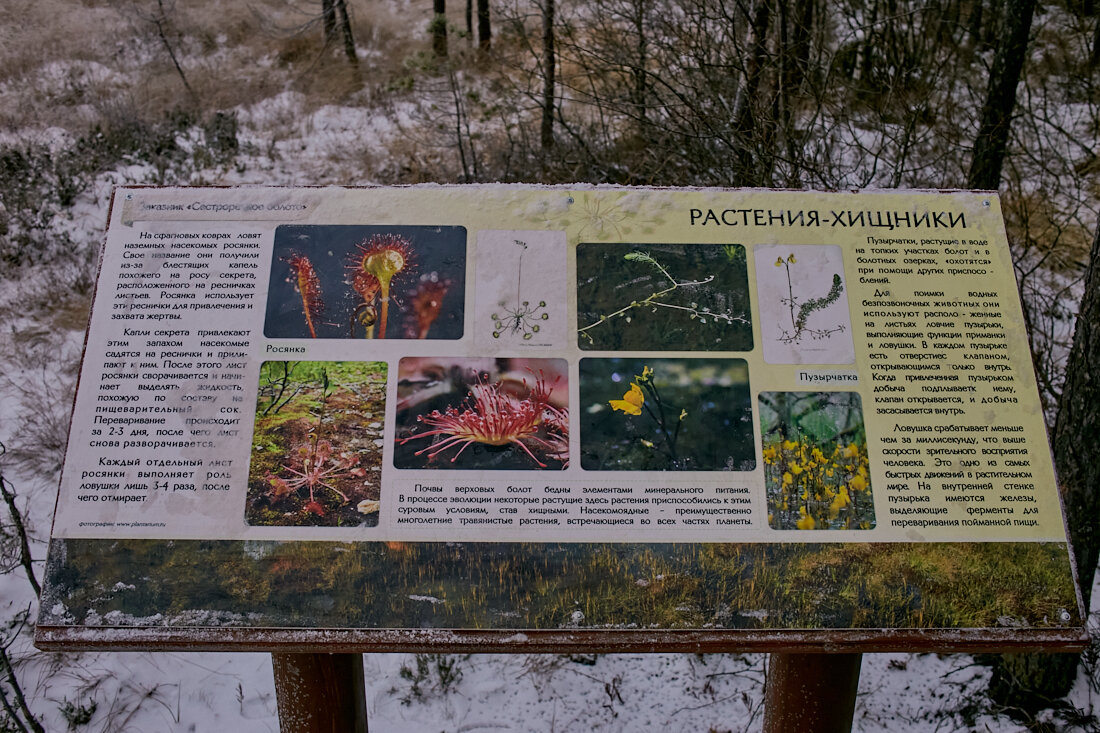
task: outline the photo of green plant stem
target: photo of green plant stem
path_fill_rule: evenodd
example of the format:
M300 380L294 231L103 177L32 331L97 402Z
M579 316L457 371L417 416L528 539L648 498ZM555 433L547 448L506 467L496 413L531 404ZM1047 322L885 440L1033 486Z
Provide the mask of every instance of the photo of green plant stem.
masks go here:
M580 444L582 469L606 471L751 471L756 465L747 362L741 359L687 359L587 358L580 361Z
M249 525L351 527L378 524L387 367L384 362L269 361L261 364L245 514Z
M760 640L754 629L929 629L954 634L959 629L1023 628L1065 628L1081 624L1066 544L1029 542L763 543L738 544L417 542L79 540L51 541L41 615L43 625L92 623L141 626L158 613L172 626L212 626L219 620L245 627L425 629L744 629L746 640Z
M264 332L270 338L373 339L459 339L463 332L465 288L465 231L464 227L283 225L276 229Z
M577 248L578 345L584 350L707 351L749 351L753 346L745 248L738 244L628 244L580 243Z
M765 483L770 527L782 530L863 530L875 528L875 520L866 437L859 394L851 392L762 392L759 397Z

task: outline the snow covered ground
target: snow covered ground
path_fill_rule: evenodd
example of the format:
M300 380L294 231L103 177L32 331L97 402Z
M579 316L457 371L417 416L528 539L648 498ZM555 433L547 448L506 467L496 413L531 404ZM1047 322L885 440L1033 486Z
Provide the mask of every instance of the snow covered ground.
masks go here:
M239 123L239 151L221 163L204 153L205 138L196 124L174 136L182 154L167 160L129 154L95 176L73 201L60 205L43 241L66 243L71 251L53 263L0 272L0 440L10 451L0 466L17 495L17 507L26 520L39 576L49 531L60 458L87 307L87 257L101 238L110 187L117 183L345 184L458 178L457 151L428 119L439 113L434 99L396 95L376 103L385 90L378 84L324 104L270 54L243 59L230 53L224 36L212 36L214 51L203 57L200 41L182 42L184 64L197 78L202 70L250 67L241 100L219 91ZM607 655L571 658L557 655L480 655L443 657L391 654L364 656L371 731L425 731L743 731L760 729L766 658L762 655ZM264 654L182 653L41 654L29 644L36 598L18 565L5 555L0 580L0 633L30 709L47 731L164 732L272 731L278 729L270 657ZM70 34L49 51L40 40L39 57L73 51L74 58L28 58L26 74L9 73L0 83L0 147L10 150L36 144L57 152L72 146L82 126L106 119L108 111L125 117L128 89L161 94L175 82L170 68L152 83L143 76L154 59L165 65L154 37L138 34L103 3L89 2L60 18L55 33ZM1027 730L1008 716L992 712L985 691L990 671L968 655L868 654L864 658L854 727L864 731ZM1034 279L1043 287L1054 361L1063 357L1072 327L1072 308L1080 296L1080 265L1059 264ZM1094 729L1098 678L1094 666L1082 669L1065 711L1045 714L1053 729ZM392 53L401 40L396 2L378 2L392 14L367 37L389 39L390 46L363 48L364 63ZM1093 180L1072 205L1071 224L1093 224L1098 191ZM1056 125L1072 130L1093 113L1086 105L1055 105ZM107 52L82 38L82 21L118 35ZM18 18L14 8L0 12L0 39L12 39ZM230 14L226 33L235 33L243 15ZM277 80L271 94L258 79L266 73ZM12 528L5 512L4 534ZM28 14L31 3L17 3Z

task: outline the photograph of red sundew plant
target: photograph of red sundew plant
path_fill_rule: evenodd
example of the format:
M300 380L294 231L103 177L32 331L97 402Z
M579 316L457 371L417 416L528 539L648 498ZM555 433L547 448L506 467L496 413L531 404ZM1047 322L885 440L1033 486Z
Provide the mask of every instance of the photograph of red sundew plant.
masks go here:
M466 255L466 228L449 226L284 225L276 228L264 332L269 338L373 339L460 339L463 333Z
M387 369L385 362L270 361L261 364L245 513L249 525L349 527L378 525Z
M492 469L563 470L569 465L569 429L567 365L563 359L412 357L400 359L394 466L400 469Z
M762 392L759 399L769 525L780 530L863 530L875 528L875 517L868 461L867 443L859 394L850 392Z

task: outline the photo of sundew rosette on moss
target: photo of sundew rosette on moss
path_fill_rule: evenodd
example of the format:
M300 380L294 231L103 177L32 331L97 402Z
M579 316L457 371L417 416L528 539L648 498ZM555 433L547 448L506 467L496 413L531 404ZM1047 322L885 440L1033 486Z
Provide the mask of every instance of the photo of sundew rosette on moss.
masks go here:
M745 248L738 244L624 244L582 243L577 246L577 318L578 346L586 350L703 351L750 351L753 347Z
M689 359L587 358L580 360L580 432L581 465L585 470L676 471L751 471L756 467L747 362L742 359Z
M261 364L245 513L249 525L350 527L378 524L387 370L385 362L270 361Z
M869 471L867 441L859 394L851 392L762 392L759 397L765 481L770 527L782 530L863 530L875 528L875 516Z
M394 467L400 469L460 469L563 470L569 465L569 423L567 363L561 359L410 357L400 359L394 454Z
M270 338L371 339L460 339L463 333L466 256L466 228L449 226L391 226L283 225L276 228L264 333Z

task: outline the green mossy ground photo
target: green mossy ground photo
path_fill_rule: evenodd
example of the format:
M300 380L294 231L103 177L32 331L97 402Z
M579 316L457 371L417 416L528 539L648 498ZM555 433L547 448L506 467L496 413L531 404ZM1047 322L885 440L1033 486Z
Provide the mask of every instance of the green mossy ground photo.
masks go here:
M272 361L261 366L245 513L249 525L354 527L377 525L381 485L381 472L387 365L383 362L292 362Z
M144 625L142 619L159 614L172 617L172 625L189 625L216 617L231 618L234 624L259 627L545 629L567 628L756 629L955 629L1068 627L1080 623L1067 550L1064 543L591 544L217 541L61 540L54 542L47 572L55 598L44 604L43 623L111 616L121 625Z

